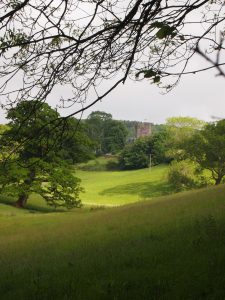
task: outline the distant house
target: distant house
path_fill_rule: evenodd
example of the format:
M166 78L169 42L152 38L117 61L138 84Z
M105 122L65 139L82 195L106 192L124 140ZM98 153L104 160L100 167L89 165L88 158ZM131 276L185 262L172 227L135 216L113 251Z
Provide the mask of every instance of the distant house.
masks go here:
M148 122L139 122L137 123L136 124L136 138L144 137L149 136L152 134L152 130L153 124Z
M152 123L147 122L131 121L125 121L125 120L123 121L128 131L127 142L127 143L131 143L135 141L137 138L142 137L153 135L152 134L155 128L153 127L156 126Z

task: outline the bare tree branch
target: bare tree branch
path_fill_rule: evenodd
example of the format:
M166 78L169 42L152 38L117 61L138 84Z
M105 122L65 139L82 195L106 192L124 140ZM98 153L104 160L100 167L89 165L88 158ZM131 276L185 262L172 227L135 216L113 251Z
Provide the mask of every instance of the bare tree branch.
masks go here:
M175 0L171 1L163 0L129 0L121 1L97 0L93 1L85 0L27 0L23 1L15 0L3 0L0 4L0 84L1 106L6 110L15 105L22 100L34 100L39 99L40 103L47 101L54 89L60 86L69 90L71 95L63 98L59 94L56 100L57 106L70 107L71 111L68 117L84 111L102 99L120 84L125 82L128 77L141 80L147 78L156 84L169 90L175 86L183 75L191 74L215 68L220 76L225 76L224 65L225 8L223 0ZM206 63L201 69L195 70L190 69L192 57L196 55L202 56ZM97 98L91 98L97 93ZM110 87L107 87L110 80Z

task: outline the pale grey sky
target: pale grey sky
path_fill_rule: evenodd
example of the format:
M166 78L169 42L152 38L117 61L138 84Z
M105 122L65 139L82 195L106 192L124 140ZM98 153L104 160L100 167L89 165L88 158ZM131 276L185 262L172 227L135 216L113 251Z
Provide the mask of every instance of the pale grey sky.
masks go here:
M83 118L91 113L91 111L99 110L111 113L115 119L119 119L145 121L156 123L164 123L167 118L173 116L191 116L208 121L212 120L211 116L215 116L221 118L225 118L225 79L221 77L215 76L216 71L206 71L199 74L183 76L178 86L168 94L162 95L162 91L158 87L153 85L147 80L140 82L136 82L128 80L125 85L120 86L100 102L84 113ZM50 97L50 105L55 106L55 102L56 96L70 96L71 92L69 88L64 87L55 89ZM205 62L197 56L194 56L191 65L191 69L198 69L202 67ZM61 112L69 115L81 106L76 106ZM5 122L4 117L4 113L0 108L0 123ZM199 20L199 14L194 14L191 18ZM18 85L16 79L12 85ZM191 30L189 29L196 25L190 25L187 30ZM195 30L199 29L201 27L196 27ZM105 84L108 86L109 82Z
M160 89L151 84L147 81L143 82L129 82L124 86L120 87L100 103L94 106L92 110L101 110L112 114L115 119L137 120L142 121L146 120L155 123L161 123L165 122L165 119L172 116L190 116L199 118L207 121L211 121L211 116L225 117L225 82L224 78L215 77L211 72L202 74L190 76L182 79L179 85L172 91L165 95L160 95ZM84 114L88 114L92 111L90 110Z
M215 76L216 72L214 71L208 71L194 75L190 75L184 76L177 87L167 94L162 95L160 89L152 84L147 80L139 82L128 81L125 85L118 88L108 96L104 100L85 112L84 116L86 116L95 110L105 111L112 114L115 119L135 120L144 121L144 120L155 123L164 123L167 118L173 116L189 116L194 117L208 121L212 120L211 116L225 118L225 79L221 77Z
M127 120L147 121L157 124L164 123L167 118L175 116L186 116L195 117L207 121L213 121L212 116L220 118L225 118L225 77L216 76L217 70L211 70L189 75L184 75L181 79L180 83L170 92L166 94L162 94L163 90L152 84L146 79L142 81L134 81L128 80L125 84L118 87L105 98L84 113L83 117L87 117L92 111L100 110L112 114L114 119ZM197 70L202 68L208 66L205 60L195 55L191 61L189 66L189 70ZM73 107L62 112L68 114L76 109ZM68 94L69 90L63 91L59 89L56 93ZM106 84L107 88L111 82L107 82ZM54 94L51 97L54 104ZM94 94L92 99L96 99ZM77 109L81 107L78 105Z
M189 116L194 117L208 121L212 120L211 116L225 118L225 79L221 77L215 76L216 72L214 71L208 71L194 75L190 75L184 76L177 87L167 94L162 95L160 89L152 84L147 80L141 82L127 81L126 85L121 85L103 100L84 113L84 117L91 113L91 111L99 110L111 113L115 119L146 121L152 122L157 124L164 123L167 118L173 116ZM1 122L4 122L3 111L0 111L0 118ZM66 113L71 113L74 109L66 109ZM54 105L53 99L50 104ZM54 93L51 98L54 99Z

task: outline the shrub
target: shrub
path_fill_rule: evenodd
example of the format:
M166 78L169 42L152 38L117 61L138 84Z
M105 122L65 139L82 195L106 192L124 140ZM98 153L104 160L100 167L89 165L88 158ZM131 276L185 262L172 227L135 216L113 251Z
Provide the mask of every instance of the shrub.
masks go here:
M77 165L77 167L79 170L88 171L110 171L117 170L119 169L118 158L115 156L111 157L99 157L93 160L91 160L86 163L82 163Z
M120 168L119 164L118 159L110 159L106 164L106 169L109 171L115 171L120 169Z
M133 169L139 169L143 168L148 167L149 163L149 140L144 138L141 138L136 140L133 144L129 144L125 146L119 157L119 162L121 169L128 169L126 170Z
M187 160L183 160L181 161L173 161L169 167L168 178L169 183L178 191L204 186L208 184L208 180L207 179L204 175L201 169L199 169L198 165L195 163L191 161Z

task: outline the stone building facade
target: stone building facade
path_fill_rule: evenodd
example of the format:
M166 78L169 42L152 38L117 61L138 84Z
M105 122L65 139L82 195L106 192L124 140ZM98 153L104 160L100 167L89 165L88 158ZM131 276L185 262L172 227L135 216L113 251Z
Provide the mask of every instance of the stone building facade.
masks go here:
M149 136L152 134L152 128L153 124L148 122L138 122L136 125L136 138L144 137Z

